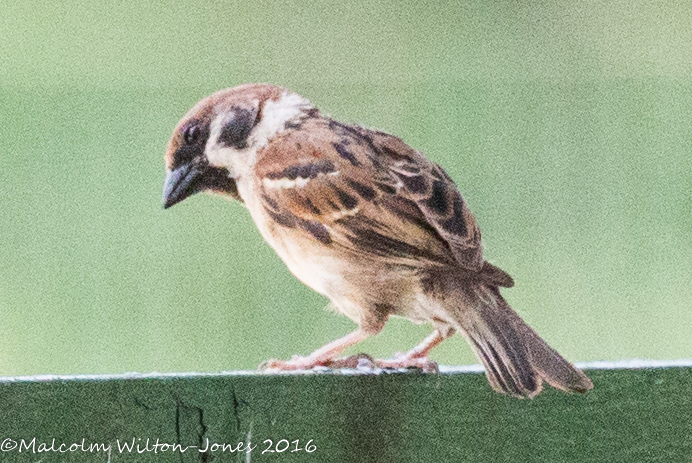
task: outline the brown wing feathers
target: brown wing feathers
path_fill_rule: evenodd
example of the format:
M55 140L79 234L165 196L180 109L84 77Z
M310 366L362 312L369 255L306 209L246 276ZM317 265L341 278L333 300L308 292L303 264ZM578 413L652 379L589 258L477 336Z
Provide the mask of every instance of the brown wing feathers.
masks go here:
M298 220L286 217L292 215L303 220L324 222L330 227L341 225L348 238L372 236L372 240L363 239L362 244L380 256L388 245L395 254L401 257L408 252L413 259L425 255L429 258L448 260L440 248L431 253L431 239L433 248L447 247L459 264L471 270L480 270L483 263L479 229L457 188L443 170L397 138L386 134L340 123L332 120L317 118L305 121L300 128L309 130L290 131L282 137L281 142L267 147L256 170L263 181L264 200L269 213L283 215L277 220L280 224L297 226ZM371 233L365 234L362 225L350 218L357 214L360 220L369 221ZM412 234L404 222L418 225ZM384 219L384 215L394 220L393 228ZM321 242L330 233L320 231ZM376 238L380 239L379 246L374 246Z

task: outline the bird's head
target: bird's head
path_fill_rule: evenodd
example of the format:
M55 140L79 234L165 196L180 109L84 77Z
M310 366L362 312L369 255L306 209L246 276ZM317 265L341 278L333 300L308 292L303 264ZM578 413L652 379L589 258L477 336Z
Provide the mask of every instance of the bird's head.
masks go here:
M163 191L163 204L165 209L200 191L220 193L242 201L236 181L249 174L256 161L258 151L268 144L271 139L291 125L297 123L313 109L307 100L280 87L264 84L248 84L219 91L199 101L178 123L167 146L165 158L167 172Z

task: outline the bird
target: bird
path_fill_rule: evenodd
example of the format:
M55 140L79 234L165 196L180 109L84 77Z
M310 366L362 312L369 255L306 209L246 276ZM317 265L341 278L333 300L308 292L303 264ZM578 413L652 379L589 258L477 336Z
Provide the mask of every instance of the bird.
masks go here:
M341 122L321 113L309 100L281 86L251 83L217 91L194 104L176 126L166 148L163 205L166 209L199 192L216 193L244 204L262 236L299 280L328 299L333 307L356 323L358 329L304 356L295 356L289 360L269 360L261 366L269 371L309 369L337 364L344 350L381 331L389 317L396 316L431 325L434 331L412 350L375 363L384 369L428 365L430 350L457 332L463 336L484 366L487 379L494 390L520 398L532 398L542 390L544 382L561 391L582 393L594 387L589 378L552 348L512 309L499 291L514 285L513 277L484 259L479 226L453 180L441 167L397 137L384 132Z

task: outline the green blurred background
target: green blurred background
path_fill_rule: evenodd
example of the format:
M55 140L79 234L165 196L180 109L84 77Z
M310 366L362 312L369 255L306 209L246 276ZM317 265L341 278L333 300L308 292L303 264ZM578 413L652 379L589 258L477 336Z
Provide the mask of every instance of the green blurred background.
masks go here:
M457 183L482 226L487 258L513 274L518 285L504 293L515 308L553 345L572 361L641 357L658 359L692 357L692 132L692 6L689 2L343 1L116 2L0 0L0 193L0 375L252 369L267 358L305 354L355 328L347 318L322 310L328 302L298 282L263 241L241 204L200 194L165 212L161 206L164 147L176 122L193 103L217 89L255 81L276 83L298 91L335 118L393 132L444 166ZM429 333L429 328L393 319L380 335L356 348L380 357L409 348ZM476 363L462 338L456 337L435 350L434 359L446 364Z

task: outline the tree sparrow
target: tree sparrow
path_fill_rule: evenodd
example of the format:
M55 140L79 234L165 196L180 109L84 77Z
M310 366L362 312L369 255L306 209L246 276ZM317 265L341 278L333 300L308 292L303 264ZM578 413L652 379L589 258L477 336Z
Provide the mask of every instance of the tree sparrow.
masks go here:
M424 366L430 350L456 331L463 335L484 365L487 378L494 390L520 397L532 397L541 392L543 381L560 390L582 392L592 388L591 381L552 348L509 307L498 288L514 286L511 276L483 259L479 226L450 176L440 167L393 135L339 122L321 114L308 100L283 88L264 84L248 84L217 92L197 103L178 123L167 146L165 158L167 171L163 199L165 209L200 191L216 192L244 203L262 235L298 279L330 300L335 308L358 324L358 329L304 357L266 361L266 368L286 370L307 369L320 365L330 366L344 349L380 332L390 315L399 315L418 323L429 322L435 331L415 348L392 359L376 362L382 367Z

